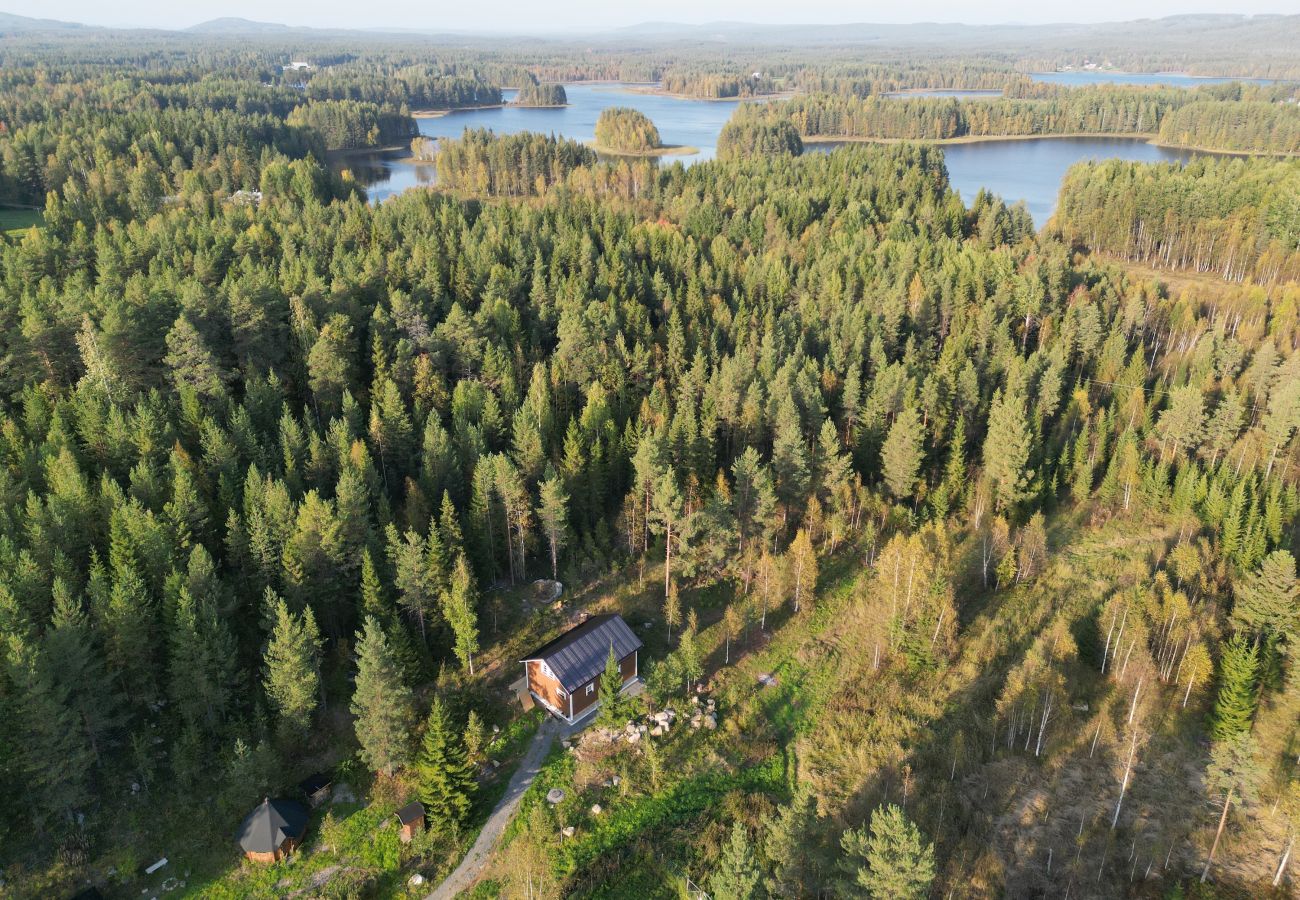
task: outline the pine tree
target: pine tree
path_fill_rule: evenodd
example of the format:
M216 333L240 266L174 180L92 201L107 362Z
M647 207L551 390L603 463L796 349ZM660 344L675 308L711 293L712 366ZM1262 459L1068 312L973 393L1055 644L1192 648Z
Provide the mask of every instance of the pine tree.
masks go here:
M755 859L745 827L740 821L733 823L730 838L723 847L723 851L709 882L713 900L752 900L760 896L759 887L761 872Z
M455 835L464 823L471 808L476 784L473 767L467 756L464 746L451 727L449 716L440 698L435 698L427 719L422 744L415 767L419 785L419 795L427 815L436 826L447 824Z
M869 897L893 900L921 900L927 896L935 875L934 844L925 844L917 827L907 819L899 807L892 804L873 810L869 828L850 829L844 833L840 844L845 855L840 864L851 880L849 895L856 895L854 888L864 890Z
M1234 634L1223 646L1219 675L1219 685L1210 725L1212 737L1219 742L1249 731L1257 701L1256 681L1259 664L1258 649L1239 634Z
M1028 496L1030 483L1033 473L1027 470L1032 443L1025 416L1024 403L1017 396L999 391L993 396L983 454L985 473L992 485L998 509L1006 510L1015 506Z
M915 490L918 471L924 454L923 445L924 432L920 418L916 410L909 406L903 408L895 418L881 451L882 472L886 485L893 496L901 500L911 497Z
M474 674L473 657L479 647L476 606L477 599L473 576L466 558L462 553L456 560L443 601L443 612L454 635L454 652L461 664L468 669L470 675Z
M552 578L558 580L558 558L559 552L567 542L567 510L568 498L563 489L563 484L559 477L553 475L539 485L539 502L537 510L537 516L547 540L552 566Z
M266 671L264 685L271 707L275 710L282 733L297 739L304 737L309 729L312 717L317 707L320 687L319 662L321 643L313 614L309 607L299 616L293 616L284 600L279 600L276 606L276 623L265 656Z
M373 616L367 617L357 643L358 670L350 708L355 717L354 726L361 749L361 758L375 771L390 777L398 767L406 764L410 755L409 736L413 716L411 692L402 679L401 671L379 622Z

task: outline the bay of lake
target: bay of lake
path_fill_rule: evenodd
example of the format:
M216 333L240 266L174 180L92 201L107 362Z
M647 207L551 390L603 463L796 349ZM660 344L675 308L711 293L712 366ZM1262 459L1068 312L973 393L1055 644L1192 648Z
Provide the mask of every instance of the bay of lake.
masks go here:
M569 106L557 108L531 108L512 106L453 111L438 117L417 119L421 134L432 138L457 137L467 128L489 128L500 134L534 131L586 142L594 140L595 122L601 111L610 106L632 106L654 120L665 144L695 147L697 152L663 157L663 164L692 163L713 158L719 132L739 102L685 99L647 91L652 86L609 83L566 84ZM1024 200L1037 226L1043 226L1055 207L1061 179L1069 166L1081 160L1115 158L1143 161L1187 160L1195 153L1158 147L1140 139L1101 137L978 141L943 146L951 182L968 205L982 187L1000 195L1009 203ZM410 188L431 185L435 179L434 165L401 158L407 154L350 154L343 163L376 203ZM955 96L974 98L990 96L989 92L910 92L906 96ZM1056 80L1053 76L1117 76L1125 73L1087 71L1035 75L1044 80ZM838 143L808 144L808 152L826 152ZM515 92L506 91L508 102Z

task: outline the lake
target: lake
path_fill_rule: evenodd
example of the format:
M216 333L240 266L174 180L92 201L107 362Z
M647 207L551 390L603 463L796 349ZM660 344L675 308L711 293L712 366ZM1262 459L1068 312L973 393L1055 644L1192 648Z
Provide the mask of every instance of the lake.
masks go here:
M593 140L596 119L604 108L616 105L633 107L647 114L657 126L665 143L697 147L695 154L664 157L666 165L678 160L688 164L714 157L718 133L740 101L701 101L647 93L636 84L566 84L570 105L562 108L526 108L513 106L455 111L441 117L417 119L421 134L435 138L459 136L465 128L490 128L499 133L534 131L585 141ZM981 187L1000 195L1009 203L1024 199L1036 225L1043 226L1055 208L1061 178L1070 165L1086 159L1120 158L1138 161L1187 160L1194 153L1157 147L1138 139L1108 138L1040 138L1023 140L994 140L944 146L951 182L968 205ZM346 165L376 203L407 189L434 183L435 166L399 158L402 154L362 154L350 156L335 166ZM824 152L838 144L808 144L809 152ZM1117 73L1058 73L1104 75Z

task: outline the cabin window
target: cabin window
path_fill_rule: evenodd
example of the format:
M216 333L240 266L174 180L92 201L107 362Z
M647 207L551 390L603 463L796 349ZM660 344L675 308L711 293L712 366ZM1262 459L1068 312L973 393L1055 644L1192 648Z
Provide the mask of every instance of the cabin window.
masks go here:
M595 686L594 682L586 685L586 689L585 693L590 696L595 690Z
M567 696L566 691L561 687L557 687L557 695L562 699Z

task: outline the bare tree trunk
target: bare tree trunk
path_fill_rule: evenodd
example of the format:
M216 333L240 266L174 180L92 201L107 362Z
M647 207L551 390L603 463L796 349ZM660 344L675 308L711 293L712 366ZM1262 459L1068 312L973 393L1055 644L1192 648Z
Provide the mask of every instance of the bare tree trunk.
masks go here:
M1135 752L1137 732L1133 730L1130 747L1130 751L1122 781L1120 794L1112 821L1112 831L1116 826L1121 810L1123 801L1129 781L1133 759Z
M1203 883L1207 880L1209 871L1213 861L1215 854L1225 827L1232 797L1232 791L1230 788L1227 794L1218 825L1215 838L1201 875L1200 882Z
M1293 834L1281 859L1272 883L1275 887L1279 885L1284 874L1295 842L1295 835Z

